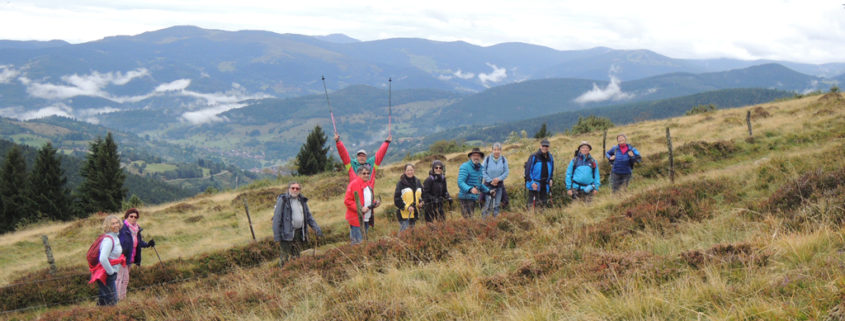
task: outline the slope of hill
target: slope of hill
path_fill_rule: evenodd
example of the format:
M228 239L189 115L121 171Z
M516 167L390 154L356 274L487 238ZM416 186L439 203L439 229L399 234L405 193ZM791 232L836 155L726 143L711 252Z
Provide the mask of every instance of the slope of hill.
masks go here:
M829 94L691 116L636 123L612 129L626 134L644 155L644 162L636 168L630 191L612 196L603 185L600 195L590 204L565 202L560 185L553 191L556 207L541 211L525 211L518 166L537 147L533 139L505 146L512 173L506 181L512 201L509 212L496 219L459 219L453 210L446 223L422 225L398 236L391 205L377 210L378 223L366 244L349 247L341 197L346 178L340 173L301 178L306 195L325 236L315 254L309 250L279 269L275 244L266 240L245 246L250 233L242 211L242 198L248 197L257 237L269 238L274 195L284 190L284 184L273 182L141 209L146 238L155 238L166 265L152 264L155 254L145 251L144 262L151 265L133 270L132 293L116 308L97 308L87 299L91 292L78 259L96 235L102 217L93 217L72 223L35 226L0 238L0 262L4 284L24 282L1 289L0 304L6 310L45 303L46 310L26 310L7 315L12 318L103 319L117 315L139 319L568 319L838 319L843 316L841 250L844 246L845 167L834 159L845 157L845 98ZM72 281L52 281L43 271L14 278L16 272L44 267L39 234L50 235L62 273L82 273ZM587 140L600 147L601 132L574 136L554 136L551 141L561 169L579 141ZM401 169L397 166L386 166L375 188L388 202ZM450 190L455 193L456 166L466 158L464 153L438 156L446 159ZM667 179L666 127L671 129L676 175L674 183ZM743 119L750 109L755 136L749 139ZM429 161L417 165L422 177ZM556 171L556 182L564 181L562 171ZM34 279L42 280L36 288L28 283Z
M425 137L422 141L420 148L408 150L412 153L421 151L422 146L428 146L432 143L439 140L453 140L480 141L488 143L505 140L511 132L519 133L523 130L532 135L540 129L541 125L545 123L548 130L554 133L561 133L568 130L577 123L578 117L596 116L609 118L614 124L620 125L638 121L668 118L682 115L695 106L712 104L722 109L731 108L762 103L793 96L792 92L766 89L724 89L685 96L654 101L607 106L559 113L517 121L485 126L483 125L458 127Z

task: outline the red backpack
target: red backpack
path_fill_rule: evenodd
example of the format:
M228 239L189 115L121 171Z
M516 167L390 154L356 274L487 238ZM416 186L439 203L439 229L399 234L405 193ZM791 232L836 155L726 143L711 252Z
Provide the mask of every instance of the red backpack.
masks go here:
M100 245L103 239L107 236L111 238L114 243L114 238L107 234L103 234L98 237L90 247L87 252L86 257L89 265L89 269L99 264Z

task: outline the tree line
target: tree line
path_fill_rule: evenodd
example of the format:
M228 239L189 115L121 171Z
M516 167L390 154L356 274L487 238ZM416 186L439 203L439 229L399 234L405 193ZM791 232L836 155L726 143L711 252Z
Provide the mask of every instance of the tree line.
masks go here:
M120 167L120 156L112 134L108 133L105 138L98 137L90 143L89 151L80 170L83 181L76 190L71 191L67 186L67 176L61 166L63 158L49 142L43 145L38 151L31 171L27 170L27 166L21 147L15 145L8 151L0 169L0 233L13 231L18 227L43 219L62 220L66 221L100 211L105 212L115 212L122 209L123 201L127 194L127 189L123 186L127 175Z

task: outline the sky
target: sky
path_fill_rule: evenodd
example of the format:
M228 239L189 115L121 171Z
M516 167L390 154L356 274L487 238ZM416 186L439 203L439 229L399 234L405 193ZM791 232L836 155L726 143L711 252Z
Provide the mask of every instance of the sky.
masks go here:
M818 64L845 61L845 0L687 1L585 1L581 0L459 1L428 0L424 1L359 1L337 0L306 1L210 0L197 1L179 0L36 0L30 1L0 0L0 40L63 40L73 43L92 41L115 35L133 35L177 25L192 25L204 28L235 31L247 29L310 35L341 33L363 41L400 37L412 37L443 41L462 40L473 44L486 46L504 42L522 42L546 46L560 50L586 49L601 46L617 49L647 49L674 58L701 58L770 59Z

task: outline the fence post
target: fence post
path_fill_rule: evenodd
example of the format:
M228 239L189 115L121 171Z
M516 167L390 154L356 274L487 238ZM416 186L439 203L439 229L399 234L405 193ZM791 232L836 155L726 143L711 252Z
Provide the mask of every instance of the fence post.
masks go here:
M51 247L49 243L47 235L42 235L42 241L44 245L48 263L50 266L50 274L55 275L57 270L54 259Z
M674 185L674 162L673 153L672 142L670 132L670 128L666 126L666 136L668 149L669 161L669 172L670 180Z
M256 238L254 232L248 207L246 194L245 196L244 194L243 200L246 213L248 220L249 225L252 236L253 241L256 241Z
M747 111L747 115L746 119L748 130L749 136L753 136L752 133L751 115L751 110Z

